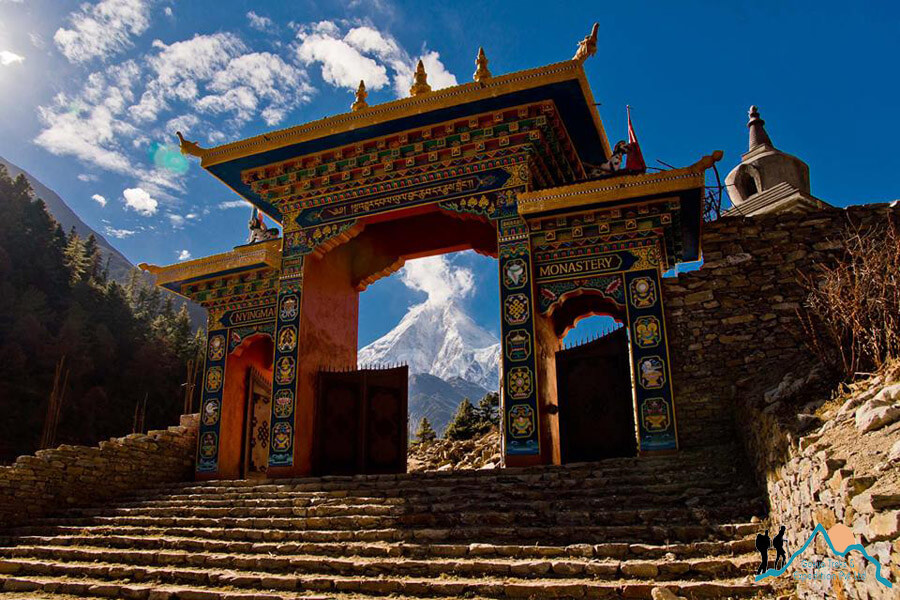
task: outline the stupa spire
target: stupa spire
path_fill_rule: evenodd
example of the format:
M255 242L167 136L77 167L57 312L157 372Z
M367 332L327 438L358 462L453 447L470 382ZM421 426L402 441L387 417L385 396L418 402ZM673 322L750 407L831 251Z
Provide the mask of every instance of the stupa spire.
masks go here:
M474 82L479 82L492 76L488 68L488 60L482 46L480 47L478 53L475 63L477 68L473 76Z
M426 93L431 92L431 87L427 82L427 72L426 74L423 61L419 59L414 76L414 82L410 89L410 95L415 96Z
M355 112L363 109L369 107L366 101L368 94L363 80L361 80L355 95L355 100L351 106L351 110Z
M747 126L749 129L749 151L761 146L766 146L774 148L772 143L765 128L765 121L760 118L758 107L754 105L748 110L749 120Z

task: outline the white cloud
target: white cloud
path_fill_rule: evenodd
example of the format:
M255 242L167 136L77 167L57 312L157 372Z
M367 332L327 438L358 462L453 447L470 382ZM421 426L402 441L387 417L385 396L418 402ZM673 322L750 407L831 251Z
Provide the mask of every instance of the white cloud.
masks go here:
M32 32L28 34L31 44L36 48L41 49L45 48L46 44L44 38L40 34Z
M474 275L471 269L452 265L445 256L434 256L408 261L400 272L401 281L412 290L425 292L428 296L427 302L435 304L443 304L453 299L465 297L474 291L475 283Z
M258 14L251 10L246 15L252 28L265 32L273 26L273 21L267 17L258 15Z
M166 190L182 191L183 185L182 178L176 173L144 165L128 156L128 142L132 148L142 148L150 143L150 138L130 121L128 108L135 100L134 88L139 84L141 69L135 61L129 60L88 75L80 92L73 95L59 93L49 105L38 107L38 117L44 127L33 141L50 152L62 156L72 156L90 165L123 175L135 178L141 187L164 199L172 199ZM83 181L97 180L92 174L78 177Z
M219 203L218 207L221 209L247 208L251 207L246 201L242 200L231 200Z
M139 214L143 216L151 216L157 212L158 208L158 202L150 196L148 192L143 189L139 188L129 188L124 190L123 195L126 206L134 210Z
M106 234L119 239L123 239L132 236L137 232L133 230L119 229L113 228L107 225L104 230Z
M99 194L93 194L91 197L94 201L98 203L101 207L105 207L107 203L107 201L105 197Z
M317 24L308 30L302 30L297 34L301 42L297 49L297 57L305 64L321 63L322 78L331 85L355 90L361 80L365 81L367 88L375 90L380 89L388 83L387 69L369 57L365 56L348 42L338 37L339 33L336 24L326 21Z
M97 176L93 174L87 174L83 173L78 175L77 177L80 181L85 182L95 182L99 180Z
M7 50L2 50L0 53L0 66L7 66L15 64L19 64L24 63L25 57Z
M331 85L355 90L360 80L364 81L368 89L379 90L389 83L388 68L393 74L392 86L397 97L406 97L412 83L415 66L420 58L424 62L429 83L434 90L458 84L456 77L446 69L440 59L440 53L433 51L424 51L420 57L413 57L401 47L392 36L367 25L352 28L342 37L340 27L332 21L323 21L311 26L300 27L297 35L299 42L296 49L298 59L305 64L321 63L322 78Z
M130 174L134 172L131 162L122 151L118 140L120 136L135 135L136 129L123 119L126 105L133 100L132 87L139 74L139 69L132 60L89 75L80 94L73 96L61 93L56 96L50 106L38 107L38 116L44 128L35 139L36 143L54 154L74 156L86 162L117 173Z
M165 6L164 13L167 17L172 17L173 15L173 11L171 7L166 7Z
M171 119L165 124L164 128L166 132L172 132L179 131L186 135L188 133L200 124L200 118L194 114L184 114Z
M184 249L179 252L178 256L178 260L181 261L188 260L192 258L191 252L185 249Z
M157 40L152 43L158 53L147 60L152 75L138 102L128 109L132 118L141 123L153 122L176 102L190 103L191 109L211 115L230 115L232 128L252 120L258 113L269 126L279 124L292 109L310 100L314 90L308 83L305 72L274 54L266 52L250 52L240 39L229 33L218 33L210 35L196 35L190 39L167 44ZM183 113L169 124L177 127L184 125L183 132L201 123L197 114ZM212 130L209 134L211 142L215 134Z
M176 42L168 45L159 40L153 41L153 47L158 50L158 55L148 58L148 63L155 76L148 84L140 99L139 103L129 108L131 115L139 121L154 121L161 111L168 109L170 100L193 101L199 94L198 81L210 80L215 73L222 69L232 57L236 56L244 49L244 45L237 37L227 33L218 33L211 35L195 35L192 39Z
M186 219L193 220L198 218L198 214L194 213L189 213L185 215L185 217Z
M229 61L226 67L214 75L207 87L212 93L201 98L196 104L198 109L216 114L233 111L235 120L240 123L250 121L261 107L261 116L268 126L280 123L289 111L300 104L309 101L314 90L307 82L305 73L277 56L266 52L241 55Z
M170 222L175 229L182 228L185 222L185 217L175 214L170 213L166 215L170 221Z
M102 0L93 5L86 3L81 5L80 9L69 16L71 29L59 28L54 35L54 41L62 53L72 62L85 62L95 58L106 58L123 51L133 46L132 37L140 35L146 31L149 26L149 2L145 0Z

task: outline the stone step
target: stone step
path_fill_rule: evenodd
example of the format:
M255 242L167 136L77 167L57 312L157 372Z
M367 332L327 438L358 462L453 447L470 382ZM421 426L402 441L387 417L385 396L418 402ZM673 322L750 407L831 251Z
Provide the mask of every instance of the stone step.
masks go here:
M216 509L215 513L204 516L187 516L203 510L189 508L173 510L174 515L123 515L79 517L75 516L51 517L40 519L43 524L98 525L228 527L251 528L275 528L308 530L327 529L373 529L399 527L415 529L486 525L512 527L522 523L541 523L547 526L590 526L606 523L629 525L656 523L676 524L725 523L762 513L762 504L741 503L734 506L722 505L713 507L642 509L614 509L594 511L544 511L523 509L497 510L492 505L481 512L434 513L430 512L390 515L344 514L311 517L303 516L304 509L296 509L300 514L292 514L295 509L235 509L245 516L225 516L227 509Z
M214 518L323 517L352 516L393 517L410 519L423 515L431 515L426 521L437 522L448 516L475 515L479 518L489 518L496 513L505 513L511 521L517 518L540 518L552 521L558 515L576 515L607 514L622 506L640 506L642 511L673 511L722 510L726 508L752 515L762 513L765 507L763 498L730 497L726 499L711 494L704 496L694 496L687 500L680 498L656 499L652 497L549 500L527 502L518 500L485 502L455 501L428 504L420 503L396 504L335 504L311 506L255 506L211 507L205 506L129 507L115 506L99 508L71 509L65 515L75 517L148 517L171 518L179 517Z
M558 496L546 490L511 490L503 492L474 489L468 490L456 490L438 495L410 494L403 496L380 496L362 495L320 496L289 492L225 495L166 496L135 501L120 501L113 505L118 508L128 509L182 507L186 506L210 508L255 507L268 506L275 507L294 506L307 507L368 505L373 506L410 505L459 507L488 505L494 502L553 502L561 505L591 502L601 504L621 502L625 498L633 503L646 505L681 503L686 499L697 498L719 501L723 498L750 498L758 496L758 489L750 486L741 487L708 485L704 487L656 485L622 489L592 488L580 487L566 491L565 495Z
M439 480L417 479L370 481L364 479L348 478L341 481L309 480L293 480L287 479L256 481L238 486L229 481L196 482L138 491L127 498L140 498L154 495L178 498L223 494L228 494L233 497L285 492L294 494L377 493L393 495L416 494L446 494L448 490L465 491L486 491L503 492L516 489L540 491L552 489L579 489L590 488L623 489L663 484L679 488L699 486L697 482L702 482L702 487L730 488L744 482L738 475L743 471L705 466L701 469L677 469L671 472L645 472L613 471L601 474L587 474L583 477L556 477L536 476L532 478L500 478L479 480L472 478Z
M576 540L580 543L595 544L613 542L640 543L659 543L738 540L758 533L759 524L750 522L706 526L696 525L673 526L669 525L634 526L603 525L584 527L514 527L500 528L487 526L413 530L393 528L358 530L303 530L260 527L240 528L224 524L207 527L104 526L63 524L21 527L15 530L16 535L105 535L149 535L191 537L222 540L308 543L331 542L411 542L429 544L459 541L467 543L499 543L567 545Z
M99 598L117 598L141 600L322 600L336 599L334 595L294 593L281 593L254 591L249 592L210 587L191 587L145 584L139 584L123 581L80 578L20 576L0 580L0 598L15 598L25 600L69 600L88 597Z
M662 559L671 556L681 559L707 556L726 557L755 552L755 540L752 536L738 540L659 545L618 543L590 544L576 544L564 546L504 545L478 543L433 545L402 543L376 543L354 542L332 543L286 543L220 540L190 537L147 535L117 535L105 533L98 535L87 535L46 537L29 536L8 540L0 540L0 545L46 545L79 547L86 546L150 550L171 550L187 552L286 554L300 554L322 556L431 558L429 557L462 558L492 557L511 559L583 558L612 559Z
M365 557L339 558L297 554L280 555L192 552L161 550L151 551L127 549L113 549L95 546L24 546L0 549L0 555L14 562L19 559L49 560L58 563L102 563L137 566L189 568L235 569L274 573L286 572L364 577L436 577L481 578L485 577L552 578L590 577L596 580L627 577L654 580L727 578L745 575L753 571L757 558L749 554L732 557L708 557L680 560L600 560L581 558L516 560L493 557L480 557L468 559L440 558L417 559L390 557L385 559Z
M337 576L278 575L262 573L212 569L179 569L129 566L119 564L59 563L34 560L19 559L2 561L2 569L13 576L4 581L4 590L15 591L16 583L10 586L9 581L28 582L31 577L46 578L76 577L104 581L112 587L124 578L138 585L150 581L177 586L232 588L250 590L325 593L331 598L333 593L376 596L401 595L416 597L453 596L458 597L481 596L489 598L650 598L652 589L657 583L629 578L616 581L598 581L587 579L528 580L512 578L500 579L494 578L462 579L447 577L433 579L388 577L368 578ZM748 577L711 581L695 581L675 580L665 582L666 587L679 594L694 598L748 597L772 592L768 585L752 583ZM189 596L199 600L204 596Z

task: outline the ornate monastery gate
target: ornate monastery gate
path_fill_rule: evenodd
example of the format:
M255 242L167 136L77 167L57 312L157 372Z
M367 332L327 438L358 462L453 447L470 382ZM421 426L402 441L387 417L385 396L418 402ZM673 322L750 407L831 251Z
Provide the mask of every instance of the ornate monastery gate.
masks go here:
M222 383L230 366L225 358L244 335L264 331L273 337L273 386L268 476L304 476L315 471L315 441L323 426L316 416L316 378L327 365L356 363L359 293L376 280L399 269L407 259L467 249L499 258L502 357L501 388L505 463L511 466L561 462L561 447L555 355L561 335L581 316L614 309L622 314L631 335L640 452L676 449L675 411L660 284L661 273L681 261L698 259L704 172L721 154L708 157L687 168L647 174L594 168L612 156L582 65L596 40L585 39L573 60L493 78L482 61L475 82L431 92L421 67L410 97L369 108L361 92L349 113L210 149L183 140L182 151L199 157L204 168L284 227L284 238L238 247L230 252L166 267L147 266L159 283L204 305L209 311L209 342L204 378L197 469L199 479L236 476L227 464L235 428L228 420L230 398Z

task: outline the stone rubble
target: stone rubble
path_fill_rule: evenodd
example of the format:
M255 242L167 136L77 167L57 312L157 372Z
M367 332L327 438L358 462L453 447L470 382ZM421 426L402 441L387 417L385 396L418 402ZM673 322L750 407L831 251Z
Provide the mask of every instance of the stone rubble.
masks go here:
M500 468L502 459L500 452L500 435L497 428L492 428L490 431L471 440L457 441L445 439L439 439L429 444L410 444L408 458L408 472L431 471L448 471L478 469L491 469Z

